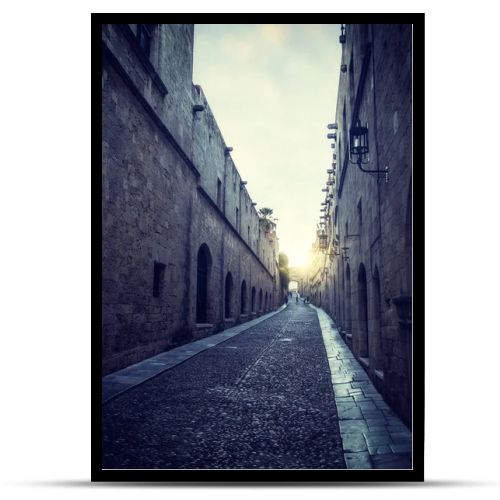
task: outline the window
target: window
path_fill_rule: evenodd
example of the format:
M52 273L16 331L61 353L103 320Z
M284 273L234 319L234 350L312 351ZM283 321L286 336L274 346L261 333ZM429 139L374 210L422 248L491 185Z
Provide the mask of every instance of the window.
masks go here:
M151 49L151 42L153 30L153 24L137 24L137 40L140 47L146 56L149 58Z
M165 269L165 264L155 261L154 264L153 288L153 297L160 297L163 288Z
M218 178L217 180L217 204L219 208L221 208L222 202L222 184L220 180Z

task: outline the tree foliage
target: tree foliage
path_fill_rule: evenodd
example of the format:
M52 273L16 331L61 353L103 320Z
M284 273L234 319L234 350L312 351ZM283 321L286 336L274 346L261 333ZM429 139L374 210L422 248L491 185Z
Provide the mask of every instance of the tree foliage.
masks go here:
M279 262L279 269L280 281L283 292L288 289L289 281L289 268L288 266L289 260L286 254L280 251L278 260Z
M273 209L266 207L262 207L264 208L259 209L258 214L259 212L260 223L266 232L270 231L273 227L274 225L275 219L273 216Z

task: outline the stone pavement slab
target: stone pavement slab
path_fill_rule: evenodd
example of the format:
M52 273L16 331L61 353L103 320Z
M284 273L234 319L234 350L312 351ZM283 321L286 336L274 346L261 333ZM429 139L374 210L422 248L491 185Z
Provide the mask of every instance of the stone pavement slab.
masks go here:
M357 361L339 333L331 317L323 310L310 305L317 313L321 328L331 374L332 385L338 412L339 424L344 450L344 457L347 468L364 469L412 469L412 433L389 407L370 380L362 365Z

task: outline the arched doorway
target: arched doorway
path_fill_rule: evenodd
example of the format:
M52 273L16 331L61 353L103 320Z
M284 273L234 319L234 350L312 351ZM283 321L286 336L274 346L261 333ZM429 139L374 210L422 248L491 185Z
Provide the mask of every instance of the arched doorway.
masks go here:
M372 350L373 356L373 365L375 370L383 370L383 359L382 352L383 354L381 331L381 300L380 279L377 265L374 272L372 284L373 308L372 320L371 322L373 334L371 337L373 340L373 346Z
M197 286L196 309L196 323L207 323L208 319L208 286L209 282L211 265L212 261L210 252L208 247L206 244L202 244L199 249L197 259Z
M252 287L251 296L251 312L254 313L255 311L256 290L255 288L256 287Z
M265 298L264 307L264 311L267 311L268 305L268 295L266 291L265 293Z
M241 286L241 308L240 310L241 314L246 314L247 304L247 291L246 282L247 281L243 280Z
M333 304L333 311L334 317L337 321L338 316L337 305L338 305L337 290L336 277L334 274L333 281L333 296L332 300Z
M408 191L406 212L405 225L405 264L406 286L406 295L412 296L412 185L410 180L410 185Z
M351 334L351 284L350 267L347 263L345 274L345 296L344 300L345 308L345 327L347 332Z
M357 343L358 355L364 358L369 358L368 319L368 308L367 285L366 272L364 264L360 264L358 275L358 319L357 337L358 337Z
M226 276L225 285L225 318L231 318L231 303L232 295L233 281L232 276L230 272L228 272Z

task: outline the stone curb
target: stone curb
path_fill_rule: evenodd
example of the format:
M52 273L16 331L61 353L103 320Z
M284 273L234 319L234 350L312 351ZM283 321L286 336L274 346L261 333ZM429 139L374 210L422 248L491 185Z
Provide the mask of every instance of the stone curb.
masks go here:
M325 311L310 304L317 313L332 379L332 385L336 403L345 461L347 469L412 469L412 433L384 401L382 397L370 380L363 366L359 363L334 326L334 321Z
M102 382L102 403L105 404L121 394L149 380L189 359L197 354L228 340L254 326L272 317L285 309L287 305L283 305L277 310L205 338L183 345L168 351L164 352L103 377Z

